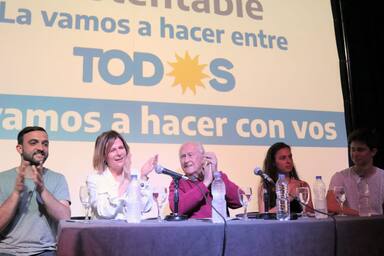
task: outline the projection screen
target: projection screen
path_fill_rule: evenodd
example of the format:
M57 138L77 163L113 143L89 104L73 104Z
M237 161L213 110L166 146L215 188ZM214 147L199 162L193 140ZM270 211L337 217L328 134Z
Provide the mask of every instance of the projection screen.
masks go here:
M18 165L21 160L15 149L17 133L26 125L41 125L48 131L50 140L50 156L45 166L65 174L70 187L73 216L84 215L78 197L79 187L91 172L94 141L101 132L113 129L123 134L132 149L132 166L138 169L152 155L159 154L159 164L181 173L178 155L179 146L185 141L199 141L204 143L206 151L215 152L219 160L219 168L238 184L253 186L255 194L261 180L253 174L254 167L262 165L268 147L276 142L283 141L291 145L294 159L300 178L312 185L316 175L322 175L327 185L333 173L346 167L348 163L346 133L339 66L330 1L226 0L60 0L54 1L32 0L0 1L0 149L2 153L1 170L6 170ZM151 185L169 185L171 177L150 173ZM253 197L250 211L257 211L257 198ZM147 216L154 216L154 209Z

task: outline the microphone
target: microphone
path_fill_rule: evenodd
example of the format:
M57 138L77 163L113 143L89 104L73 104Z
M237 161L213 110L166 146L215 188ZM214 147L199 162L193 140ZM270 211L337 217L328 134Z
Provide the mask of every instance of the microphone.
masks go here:
M156 173L161 174L165 174L171 176L173 178L179 179L190 180L187 176L181 174L170 170L166 168L161 166L162 165L156 165L155 170Z
M275 182L264 172L258 167L257 166L254 170L254 174L262 177L262 179L267 181L268 182L272 184L275 184Z

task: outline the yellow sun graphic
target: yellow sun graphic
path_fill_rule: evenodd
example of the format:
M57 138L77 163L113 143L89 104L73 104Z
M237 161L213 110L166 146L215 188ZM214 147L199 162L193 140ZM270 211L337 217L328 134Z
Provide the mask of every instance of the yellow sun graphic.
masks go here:
M166 74L175 78L174 82L172 86L176 86L176 85L180 84L182 88L183 95L187 89L191 89L195 95L196 93L196 87L199 86L205 88L201 80L208 77L210 77L203 72L204 67L208 65L204 64L199 64L198 61L199 56L197 55L192 60L188 52L186 52L184 58L182 58L176 54L176 62L172 63L168 62L173 68L173 69L170 73Z

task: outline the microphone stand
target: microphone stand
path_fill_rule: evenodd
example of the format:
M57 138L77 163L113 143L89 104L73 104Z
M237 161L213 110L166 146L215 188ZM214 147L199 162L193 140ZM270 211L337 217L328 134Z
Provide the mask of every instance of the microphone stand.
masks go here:
M188 217L185 215L179 215L178 211L179 199L179 191L178 193L179 185L179 181L181 177L179 177L173 176L173 180L175 185L174 196L174 212L169 215L168 214L165 218L166 221L178 221L187 220Z
M263 180L263 194L264 208L264 212L267 213L270 209L270 205L269 190L270 192L269 186L269 182L265 180Z
M262 213L262 218L265 219L276 219L276 218L275 214L267 212L270 210L270 197L271 185L272 185L268 180L264 179L263 180L263 195L264 209L264 213Z

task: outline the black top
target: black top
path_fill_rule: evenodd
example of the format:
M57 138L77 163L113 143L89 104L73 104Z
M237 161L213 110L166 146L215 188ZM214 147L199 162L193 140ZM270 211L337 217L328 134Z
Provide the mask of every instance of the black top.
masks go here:
M274 186L269 186L267 190L268 190L270 196L269 201L269 205L270 209L276 206L276 198L277 198ZM300 203L297 199L293 199L290 203L290 213L301 213L303 209Z

